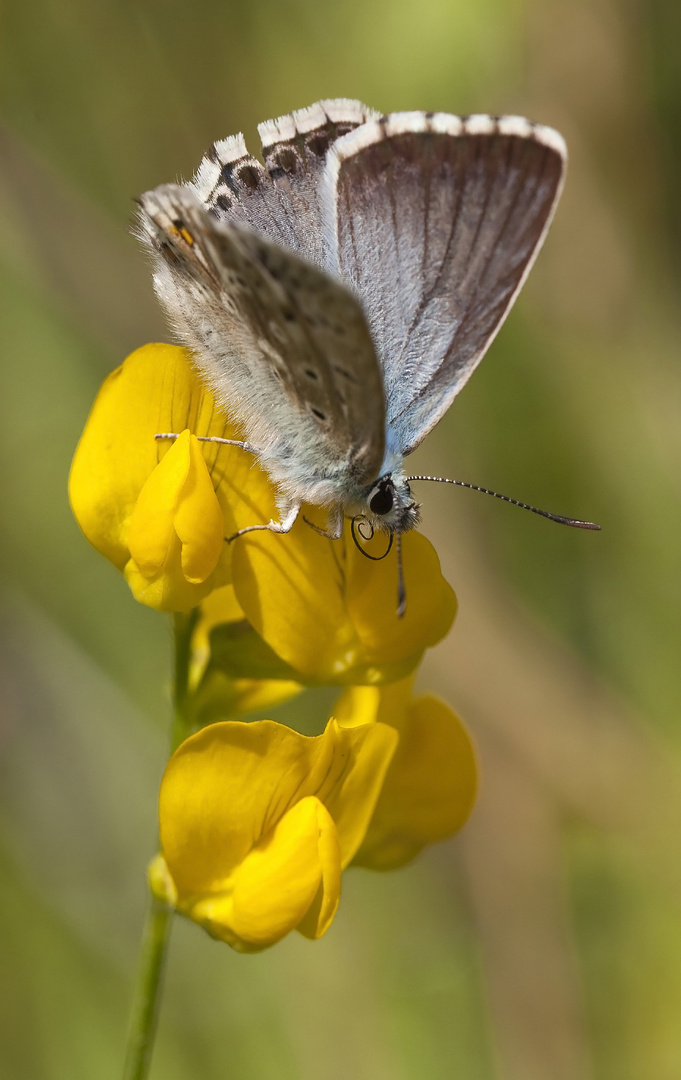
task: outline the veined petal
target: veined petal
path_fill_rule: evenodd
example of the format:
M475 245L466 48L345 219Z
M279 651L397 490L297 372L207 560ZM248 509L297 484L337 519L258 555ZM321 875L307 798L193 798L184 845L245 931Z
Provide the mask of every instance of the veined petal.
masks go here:
M214 569L225 545L225 527L223 515L198 440L192 434L189 439L189 468L175 515L173 525L182 545L181 565L184 576L191 583L199 584L206 580Z
M70 497L75 516L89 541L124 572L138 600L166 610L190 610L215 588L230 581L231 555L229 544L217 540L233 531L223 523L231 520L230 502L232 477L251 467L251 483L269 485L251 457L236 447L190 441L184 491L176 501L167 489L160 505L165 506L155 532L149 514L140 509L133 527L133 545L141 561L130 555L130 530L138 500L153 473L179 440L154 438L157 433L180 433L188 428L194 435L239 438L239 434L216 407L213 397L195 374L188 351L177 346L154 344L137 349L102 385L75 454L69 482ZM149 510L170 478L162 473L143 496ZM168 501L175 506L174 535L168 540ZM187 463L176 449L178 470ZM215 491L215 499L208 497L207 481ZM223 519L218 529L218 508Z
M342 728L334 719L328 724L315 759L311 760L307 782L308 786L327 806L336 824L341 850L343 869L349 864L361 843L371 820L392 758L398 744L398 736L395 730L385 724L373 724L351 729Z
M242 952L259 951L276 943L295 928L310 938L319 938L328 929L338 905L341 881L340 851L334 823L323 804L313 797L307 797L292 807L277 824L271 834L249 854L235 872L223 893L179 901L178 910L200 924L212 935ZM157 870L156 877L170 891Z
M279 820L271 835L250 853L235 873L231 924L235 933L248 943L263 946L274 943L300 924L314 907L309 936L318 938L326 931L336 911L340 897L341 859L336 827L327 809L316 797L308 796L297 803Z
M365 650L377 664L403 661L416 654L420 657L426 647L434 645L448 633L456 616L457 604L455 593L441 574L440 563L434 548L423 534L411 530L402 536L403 573L407 599L406 612L402 618L397 618L397 557L395 551L379 562L370 561L353 545L348 550L348 569L347 610ZM384 536L375 539L385 542Z
M287 538L261 532L244 537L234 548L234 583L237 598L250 623L273 650L310 682L346 682L379 684L403 677L416 667L424 651L447 633L456 614L456 598L442 575L437 557L427 538L412 532L403 536L403 556L408 595L406 616L397 618L397 565L395 551L379 562L363 557L351 540L349 522L340 541L330 541L318 535L300 518ZM372 554L388 543L384 534L367 545ZM304 509L304 515L314 519L320 513Z
M244 663L249 663L249 673L257 677L245 677L221 669L219 661L209 667L211 656L211 631L219 626L224 631L246 624L245 616L236 598L232 585L214 590L202 604L192 639L192 663L190 681L193 690L192 703L199 726L220 720L227 716L233 718L255 711L268 709L292 698L303 690L303 686L293 679L260 677L260 671L254 670L253 657L244 656ZM235 650L230 642L230 653L233 658Z
M354 860L354 864L376 869L392 869L409 861L427 844L442 840L458 831L465 823L473 807L477 791L477 764L471 739L458 716L443 702L433 696L423 696L407 707L398 705L394 715L401 735L398 747L389 769L372 819L362 844ZM371 708L370 693L377 698L384 693L383 689L365 688L362 703L365 717ZM375 714L387 720L387 711L374 700ZM342 714L349 708L346 700L337 711Z
M368 686L349 686L342 694L334 707L334 716L342 728L354 727L377 722L386 723L401 731L407 719L413 703L412 694L414 674L406 678L380 687Z
M132 558L143 575L151 578L162 569L171 555L171 547L176 537L174 519L190 467L190 433L186 429L172 444L163 458L150 474L141 490L131 516L128 534L128 546Z
M326 932L338 902L340 869L348 863L360 846L378 799L382 783L397 741L396 731L377 723L362 728L342 729L332 720L323 735L310 738L269 720L247 724L231 721L211 725L185 741L171 758L161 786L159 809L161 844L169 879L164 879L164 895L175 895L177 908L236 947L264 947L300 923L301 932L314 938Z
M272 721L242 722L228 721L209 726L183 742L170 760L161 785L159 808L162 850L179 893L192 894L221 891L235 869L296 801L313 794L328 807L338 830L344 866L351 859L360 844L378 798L382 781L398 740L394 731L385 725L374 724L362 729L342 729L332 720L323 735L310 738Z

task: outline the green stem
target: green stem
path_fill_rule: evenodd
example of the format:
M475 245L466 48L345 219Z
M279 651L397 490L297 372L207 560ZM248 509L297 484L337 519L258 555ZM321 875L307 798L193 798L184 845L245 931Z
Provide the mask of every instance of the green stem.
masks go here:
M172 911L152 896L143 933L123 1076L123 1080L146 1080L149 1071L160 1004L160 993L172 919ZM187 615L175 614L174 622L173 720L171 734L171 753L190 733L190 721L188 708L189 690L189 674L191 655L191 637L198 615L196 610Z
M140 953L138 979L135 994L123 1076L123 1080L144 1080L148 1075L160 1003L160 989L169 940L172 912L165 906L152 898L147 916Z

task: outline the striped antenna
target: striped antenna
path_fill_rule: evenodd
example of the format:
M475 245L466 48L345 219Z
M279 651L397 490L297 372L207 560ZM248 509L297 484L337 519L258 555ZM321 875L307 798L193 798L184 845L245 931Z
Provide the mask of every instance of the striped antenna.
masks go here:
M421 475L406 477L406 482L419 481L430 481L447 483L466 488L492 496L561 524L572 527L597 531L601 529L600 525L595 523L566 517L548 512L487 488L466 482L447 478Z

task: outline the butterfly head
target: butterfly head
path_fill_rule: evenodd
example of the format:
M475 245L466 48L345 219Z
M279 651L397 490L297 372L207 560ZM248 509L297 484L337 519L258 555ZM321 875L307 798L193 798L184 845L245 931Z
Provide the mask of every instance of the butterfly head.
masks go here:
M402 532L416 527L420 519L419 506L413 498L407 481L397 475L389 473L376 480L366 494L363 514L375 529L392 532Z

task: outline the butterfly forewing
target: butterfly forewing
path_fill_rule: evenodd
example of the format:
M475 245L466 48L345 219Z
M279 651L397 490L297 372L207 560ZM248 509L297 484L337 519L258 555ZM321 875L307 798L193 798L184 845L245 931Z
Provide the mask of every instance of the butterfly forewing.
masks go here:
M404 455L412 451L439 420L483 356L517 294L545 235L559 194L566 155L561 137L550 129L534 126L519 118L455 117L442 114L404 113L373 120L334 144L330 152L322 191L329 250L337 272L353 286L362 300L384 373L388 426Z
M385 420L381 374L361 307L355 297L341 283L260 234L215 220L203 207L194 191L186 187L165 185L141 197L141 233L156 258L155 286L183 341L195 351L198 365L223 407L243 424L249 439L277 464L269 469L273 478L284 481L291 472L304 475L310 485L321 478L367 484L375 479L383 456Z
M325 263L318 189L329 147L339 138L378 114L358 101L346 99L335 99L321 102L259 125L265 166L249 154L242 134L215 143L204 158L193 182L195 190L206 207L221 220L253 229L320 266Z

